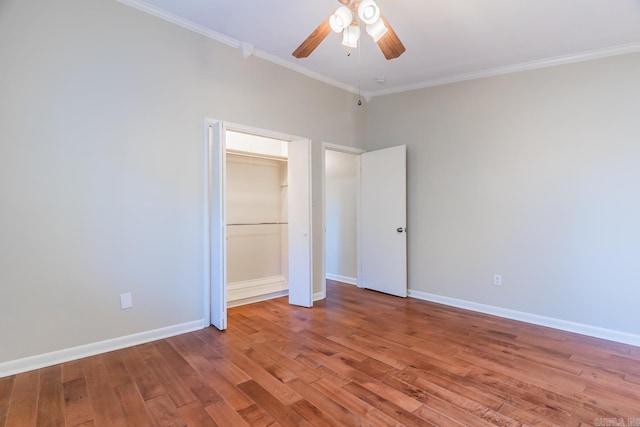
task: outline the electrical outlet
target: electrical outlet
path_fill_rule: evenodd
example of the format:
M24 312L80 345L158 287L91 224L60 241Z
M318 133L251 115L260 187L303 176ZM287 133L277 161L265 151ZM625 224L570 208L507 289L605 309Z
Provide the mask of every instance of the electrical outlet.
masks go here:
M120 294L120 301L121 309L127 309L132 307L132 297L131 293L123 293L125 294Z
M499 274L494 274L493 277L493 285L496 286L502 286L502 276Z

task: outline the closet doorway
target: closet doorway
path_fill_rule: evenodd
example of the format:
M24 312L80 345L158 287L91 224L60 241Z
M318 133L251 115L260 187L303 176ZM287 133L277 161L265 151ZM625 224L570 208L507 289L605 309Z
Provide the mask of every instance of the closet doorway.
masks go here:
M288 142L247 133L228 130L226 134L226 194L227 256L227 306L232 307L282 296L288 295L288 159L287 149Z
M308 307L312 306L312 289L310 140L245 126L206 119L205 124L205 156L206 162L205 193L206 200L205 219L205 313L210 313L210 323L220 329L226 329L228 307L281 296L289 294L289 303Z

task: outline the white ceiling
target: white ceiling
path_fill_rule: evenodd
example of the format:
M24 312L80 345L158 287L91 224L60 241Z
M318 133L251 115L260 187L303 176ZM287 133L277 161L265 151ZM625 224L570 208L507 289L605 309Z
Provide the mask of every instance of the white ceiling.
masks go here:
M640 0L377 0L380 8L406 47L406 52L399 58L387 61L373 41L364 31L360 49L347 57L340 35L333 33L306 59L296 59L290 53L340 4L335 0L118 0L130 5L234 46L240 46L242 41L255 47L253 54L298 70L352 91L360 89L367 95L376 95L495 74L629 52L640 51ZM376 82L381 77L385 83Z

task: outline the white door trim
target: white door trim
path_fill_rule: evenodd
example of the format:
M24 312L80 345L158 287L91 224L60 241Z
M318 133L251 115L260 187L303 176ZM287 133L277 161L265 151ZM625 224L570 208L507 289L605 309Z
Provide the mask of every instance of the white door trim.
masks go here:
M211 248L210 205L210 191L209 187L210 163L210 153L209 144L211 139L210 132L210 128L216 122L211 119L204 118L203 123L203 197L203 258L202 263L203 269L202 274L203 278L202 291L203 315L206 327L211 325L211 272L210 265Z
M204 123L204 218L204 238L203 285L204 313L209 325L214 325L222 330L226 329L226 237L225 188L226 163L225 158L226 149L224 139L226 128L224 122L217 120L205 118ZM214 289L214 281L221 283L221 288ZM220 145L215 148L216 134L220 140ZM214 296L218 304L214 306ZM214 227L218 227L217 231Z
M310 139L301 139L290 142L288 150L289 159L288 164L288 234L289 272L288 276L289 282L289 304L307 307L313 307L313 276L314 272L313 263L313 215L311 162L312 148ZM300 286L306 282L307 286Z
M204 167L203 176L203 235L203 288L202 293L204 318L208 325L212 325L212 299L213 295L212 286L212 279L217 275L223 285L223 289L226 296L226 273L212 271L212 242L211 233L212 203L213 189L210 183L214 182L211 174L217 171L220 185L219 194L223 197L225 188L224 177L224 160L217 170L212 169L211 160L212 153L210 149L210 133L209 128L221 124L223 129L251 134L286 141L309 140L298 136L236 123L205 117L203 121L204 137L203 163ZM218 154L224 159L225 147L220 145ZM224 221L225 215L222 211L221 217ZM226 329L226 315L223 325ZM223 304L226 309L226 297ZM227 257L225 251L223 260Z
M344 146L332 143L322 142L321 147L321 164L320 168L321 174L321 218L322 224L321 243L322 259L321 263L322 281L321 299L326 298L326 175L325 171L326 163L326 150L333 151L357 155L358 156L367 151L366 150L354 147ZM360 268L360 250L359 245L361 240L357 237L357 286L362 287L358 278L361 277ZM360 211L360 191L358 184L357 193L357 211ZM358 237L360 235L359 222L358 223L356 233ZM358 183L360 179L360 167L358 167Z

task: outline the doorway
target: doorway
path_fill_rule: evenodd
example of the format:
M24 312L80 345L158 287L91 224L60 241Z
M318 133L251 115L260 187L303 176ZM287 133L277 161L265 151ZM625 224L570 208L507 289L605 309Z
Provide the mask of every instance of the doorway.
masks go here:
M360 197L360 155L365 151L355 148L325 143L323 143L323 197L324 201L323 216L324 243L323 264L323 295L326 296L326 279L333 280L358 286L359 268L358 253L358 224Z
M266 297L279 297L288 289L289 303L308 307L312 305L311 188L310 140L246 126L209 119L205 119L205 173L204 192L205 200L204 229L204 310L210 317L210 323L220 329L226 329L229 300L228 280L233 279L232 293L236 301L249 302L257 296L244 292L251 288L254 295L262 287L267 287ZM251 200L250 189L252 185L261 186L269 181L269 193L276 198L266 202ZM255 250L273 259L257 267ZM248 260L238 260L236 255L243 252L243 247L252 251ZM271 251L263 251L257 246L271 244ZM230 207L228 198L230 190L236 199ZM266 140L271 140L276 149L264 147ZM257 268L248 275L245 267L249 264ZM263 198L266 192L254 192L254 197ZM286 157L286 178L283 166L273 162L284 162ZM241 178L230 185L228 178ZM257 164L261 167L251 170L250 166ZM266 212L258 213L259 208L266 208ZM288 250L285 260L283 248ZM247 174L256 176L246 179ZM228 139L231 150L227 150ZM256 275L265 277L248 277Z
M226 130L226 190L225 194L227 237L227 307L233 307L288 295L288 193L287 188L288 168L287 141L230 130Z
M407 240L406 213L406 146L402 145L368 152L354 148L324 143L322 148L323 220L322 269L324 278L331 278L332 271L327 271L327 266L332 267L329 260L337 254L328 254L327 245L334 236L327 236L327 233L333 233L339 242L344 234L352 232L343 226L339 231L327 229L328 218L336 213L328 211L327 188L334 184L327 182L327 153L331 151L348 154L357 157L357 180L356 227L356 256L357 272L355 283L358 287L379 291L402 297L407 297L407 278L406 245ZM322 283L322 292L326 298L326 279ZM345 276L341 281L349 282L352 278Z

